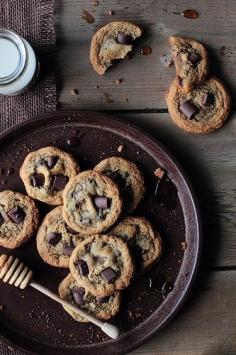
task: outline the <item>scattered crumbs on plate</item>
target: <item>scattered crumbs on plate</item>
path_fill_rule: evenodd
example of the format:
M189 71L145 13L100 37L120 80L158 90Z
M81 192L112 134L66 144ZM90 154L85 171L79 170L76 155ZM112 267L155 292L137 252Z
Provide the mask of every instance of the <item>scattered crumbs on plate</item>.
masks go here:
M185 241L183 242L181 242L181 246L183 251L185 251L187 248L187 242Z
M156 170L155 168L154 175L160 179L162 179L163 175L164 177L165 172L162 168L158 167Z
M123 146L122 144L118 146L117 150L118 152L122 152L124 149L124 144Z

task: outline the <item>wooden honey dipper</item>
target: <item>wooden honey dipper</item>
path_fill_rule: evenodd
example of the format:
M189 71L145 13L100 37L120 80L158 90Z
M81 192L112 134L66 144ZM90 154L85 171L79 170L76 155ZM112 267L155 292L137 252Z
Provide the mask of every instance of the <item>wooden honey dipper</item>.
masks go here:
M74 312L96 325L106 334L112 339L116 339L119 335L120 331L117 327L109 323L101 321L90 314L79 308L73 305L67 301L60 298L60 297L41 285L36 282L32 280L33 276L33 271L29 269L26 265L17 258L13 256L9 256L4 254L0 256L0 280L11 285L24 289L29 285L59 303L63 306L65 306Z

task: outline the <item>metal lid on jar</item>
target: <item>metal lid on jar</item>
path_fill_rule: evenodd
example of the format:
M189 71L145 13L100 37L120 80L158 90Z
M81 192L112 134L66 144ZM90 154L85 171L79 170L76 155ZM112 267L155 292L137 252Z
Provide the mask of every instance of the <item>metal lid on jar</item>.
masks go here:
M20 36L18 36L15 32L5 29L0 29L0 85L4 85L9 83L17 79L24 69L26 64L26 50L25 45Z

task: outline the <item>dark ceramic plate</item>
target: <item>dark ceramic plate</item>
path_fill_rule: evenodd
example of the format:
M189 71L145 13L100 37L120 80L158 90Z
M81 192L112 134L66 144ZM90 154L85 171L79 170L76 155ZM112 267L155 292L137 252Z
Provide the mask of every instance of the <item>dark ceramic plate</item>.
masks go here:
M199 216L191 189L181 169L166 150L155 140L139 129L132 126L127 123L102 114L65 112L49 114L22 124L1 135L0 140L1 169L0 190L11 189L16 191L25 192L24 187L18 175L19 169L28 152L49 145L53 145L71 153L77 158L83 170L90 168L106 157L117 155L131 160L137 164L144 173L147 191L144 199L135 214L147 216L161 233L164 244L164 253L161 260L150 273L135 278L131 286L123 294L123 302L120 313L112 321L122 329L122 335L116 340L110 340L93 325L76 323L60 306L31 288L21 291L5 284L0 284L0 305L5 305L0 314L0 336L24 352L46 354L99 354L125 353L140 345L170 320L183 302L192 282L198 266L200 238ZM35 279L55 292L59 283L69 271L51 267L43 262L38 255L35 244L35 237L30 242L12 252L0 247L0 253L6 252L15 254L35 270ZM153 173L160 164L167 172L167 176L160 185L155 196L157 180ZM39 203L42 215L46 212L48 207ZM121 145L125 147L120 154L116 148Z

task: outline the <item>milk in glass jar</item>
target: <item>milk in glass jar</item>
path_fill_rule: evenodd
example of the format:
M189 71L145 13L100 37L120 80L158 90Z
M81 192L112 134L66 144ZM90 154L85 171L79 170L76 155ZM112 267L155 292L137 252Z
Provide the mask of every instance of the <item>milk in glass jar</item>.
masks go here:
M29 43L24 39L11 30L4 29L0 29L0 94L5 95L17 95L22 93L29 89L35 82L38 76L39 70L39 64L36 57L34 51Z

